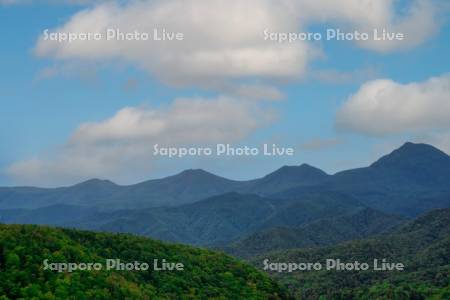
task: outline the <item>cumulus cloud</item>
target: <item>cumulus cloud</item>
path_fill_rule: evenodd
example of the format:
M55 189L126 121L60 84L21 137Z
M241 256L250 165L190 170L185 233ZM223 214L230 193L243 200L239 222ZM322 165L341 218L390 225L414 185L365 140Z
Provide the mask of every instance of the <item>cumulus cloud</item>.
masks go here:
M52 31L63 32L103 32L108 28L117 28L124 32L152 32L155 28L184 33L185 41L126 41L78 41L70 43L63 43L39 39L36 48L37 55L54 57L61 60L75 59L93 61L101 61L119 59L148 71L160 79L172 85L214 85L224 80L233 80L252 77L267 79L288 79L297 78L305 74L308 62L316 56L319 51L309 42L281 43L263 40L265 29L275 32L293 32L306 31L310 25L323 24L333 24L347 30L371 31L375 28L406 33L406 41L367 41L358 43L362 47L383 52L415 46L422 42L435 31L438 26L434 1L415 0L400 13L396 9L394 0L256 0L241 1L235 0L213 0L209 1L187 0L154 0L152 1L131 1L127 4L105 3L83 10L73 16L68 22Z
M16 182L24 184L55 185L71 183L93 177L110 178L116 180L129 180L141 172L148 173L154 166L158 158L152 155L154 145L171 146L207 145L213 143L224 143L240 141L262 126L270 123L276 116L272 111L259 108L251 102L228 97L218 97L213 99L197 98L181 98L174 101L171 105L157 108L149 107L127 107L120 110L115 115L104 121L84 123L78 127L68 140L66 144L55 150L49 155L18 162L9 167L8 173Z
M397 1L393 0L369 0L365 1L357 0L299 0L299 5L303 13L300 15L309 23L318 23L322 22L330 24L335 24L341 27L343 31L350 32L358 31L372 33L374 29L380 30L384 29L389 32L399 32L405 35L405 40L375 40L371 38L365 41L357 41L359 46L372 50L382 52L386 52L413 47L428 39L437 29L439 24L437 16L440 5L440 1L433 1L423 0L409 1L409 6L400 8L396 7Z
M232 98L223 97L212 100L197 98L180 98L168 107L159 109L150 109L131 107L120 110L114 117L99 123L86 123L81 125L71 138L70 143L75 144L81 143L86 144L106 143L127 141L132 142L136 140L155 140L162 144L179 144L208 142L231 141L242 138L259 126L260 122L255 119L256 114L260 120L264 120L267 115L263 114L258 108Z
M107 3L80 12L73 16L70 21L55 31L62 32L93 32L104 33L107 28L117 28L124 33L137 31L151 33L156 29L184 33L184 41L94 41L82 41L70 43L62 43L40 39L36 48L36 54L53 56L60 59L76 59L100 61L117 57L144 69L173 85L194 84L214 84L225 79L235 79L254 76L283 78L296 76L304 71L309 54L309 46L305 43L287 44L269 43L262 38L264 28L268 27L281 31L293 30L296 26L295 18L290 17L287 1L274 2L269 0L231 1L220 0L204 1L193 1L171 0L167 1L134 1L127 5Z
M445 75L432 78L423 82L417 82L405 84L395 82L388 79L373 80L366 83L353 95L346 102L341 108L337 115L337 126L342 129L370 135L381 135L401 133L418 133L436 129L450 129L450 76Z

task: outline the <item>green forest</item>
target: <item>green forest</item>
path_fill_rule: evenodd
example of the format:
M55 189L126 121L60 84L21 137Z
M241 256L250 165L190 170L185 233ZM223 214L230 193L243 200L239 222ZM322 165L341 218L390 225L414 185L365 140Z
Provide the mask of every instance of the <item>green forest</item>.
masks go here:
M0 299L144 299L277 299L286 298L285 292L272 280L267 275L251 266L223 254L187 246L164 243L130 235L101 233L27 225L0 225ZM184 271L155 271L150 268L148 271L118 271L112 270L60 272L43 269L43 262L46 258L51 262L104 262L110 258L117 258L127 262L137 261L144 262L152 262L155 258L184 263Z
M372 238L351 241L332 246L316 248L306 248L273 252L251 259L256 266L262 268L262 262L265 258L275 262L319 262L324 265L327 258L339 259L344 262L370 262L375 258L385 258L389 261L403 263L406 268L402 271L374 271L370 269L366 271L341 271L331 270L288 272L271 272L272 276L290 289L295 299L450 299L450 209L440 209L431 212L398 228L390 234L377 236Z

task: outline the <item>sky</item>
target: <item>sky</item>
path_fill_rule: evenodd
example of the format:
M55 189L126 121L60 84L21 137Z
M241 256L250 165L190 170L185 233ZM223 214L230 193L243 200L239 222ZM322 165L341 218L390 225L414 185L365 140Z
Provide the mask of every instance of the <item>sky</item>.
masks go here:
M32 185L49 187L74 184L92 178L110 179L122 185L175 174L185 169L203 169L228 178L241 180L260 177L284 165L311 164L331 174L346 169L365 166L408 141L429 143L450 154L450 25L448 21L450 5L446 1L344 0L238 0L66 1L0 0L0 186ZM214 148L217 143L260 148L265 144L294 149L294 155L266 156L191 156L172 158L155 155L153 146L187 148ZM103 34L99 40L59 41L46 37L46 33ZM149 40L106 39L106 30L118 30L123 33L149 33ZM404 40L373 40L374 29L403 34ZM161 38L162 32L183 34L181 40L154 40L154 29ZM338 40L325 35L338 29L345 33L354 33ZM300 39L298 33L319 33L320 39ZM298 37L296 41L280 41L279 36L283 33ZM367 40L355 40L355 32L369 34Z

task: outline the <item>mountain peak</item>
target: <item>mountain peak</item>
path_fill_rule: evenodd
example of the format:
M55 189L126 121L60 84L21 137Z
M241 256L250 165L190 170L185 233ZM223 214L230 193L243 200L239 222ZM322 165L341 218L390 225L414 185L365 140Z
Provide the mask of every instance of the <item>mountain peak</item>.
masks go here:
M191 183L195 182L198 183L205 183L219 182L223 183L227 182L231 182L232 181L227 179L206 171L202 169L187 169L175 175L166 178L171 180L171 181Z
M409 151L407 152L414 151L434 151L443 152L433 146L428 144L422 143L405 142L402 146L397 149L397 150L402 151Z
M208 177L212 176L216 177L217 176L213 174L202 169L187 169L183 171L176 175L174 176L192 177Z
M418 168L427 167L442 167L450 165L450 157L442 151L428 144L407 142L400 147L389 154L382 157L371 165L374 167L414 167Z
M308 180L326 177L327 175L325 172L317 168L307 164L303 164L298 166L288 166L286 165L267 175L263 178L270 179L289 179L297 181L298 180L303 180L307 179Z
M77 184L74 186L79 186L77 187L84 186L115 186L117 185L113 182L109 180L105 180L96 178L93 178Z
M323 173L325 173L325 172L318 168L313 166L306 163L304 163L296 167L300 170L310 170L319 171Z
M212 174L202 169L187 169L185 170L184 170L180 173L189 174Z

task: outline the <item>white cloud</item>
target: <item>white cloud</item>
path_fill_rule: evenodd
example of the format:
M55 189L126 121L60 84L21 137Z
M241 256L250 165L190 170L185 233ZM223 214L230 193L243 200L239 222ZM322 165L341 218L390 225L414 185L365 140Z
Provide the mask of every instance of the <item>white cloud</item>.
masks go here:
M155 164L157 159L152 154L154 144L171 146L206 145L213 143L223 143L240 141L262 126L267 125L276 117L272 111L259 109L254 103L229 97L219 97L214 99L194 98L184 98L175 100L170 106L156 108L136 107L128 107L122 109L109 119L99 122L84 123L73 133L66 144L57 149L51 154L28 160L18 162L9 167L8 174L19 184L55 185L71 183L94 177L108 178L116 180L135 180L138 175L142 173L148 174Z
M254 119L255 114L263 121L267 116L260 111L257 107L228 97L220 97L213 100L198 98L179 98L167 108L150 109L130 107L120 110L114 117L99 123L86 123L81 125L71 138L71 143L76 144L80 143L87 144L122 141L149 140L155 140L162 144L176 144L231 141L245 137L248 133L258 128L260 122Z
M398 83L388 79L373 80L364 84L355 94L350 97L337 114L337 124L339 128L371 135L380 135L400 133L418 133L436 129L450 129L450 76L444 75L439 77L435 77L425 81L406 84Z
M163 80L175 85L190 84L212 85L225 79L236 79L255 76L286 78L295 77L304 71L309 54L309 47L306 43L286 44L271 43L263 40L263 30L268 27L283 31L294 30L297 23L287 10L287 1L274 2L269 0L229 1L221 0L203 1L187 0L189 1L171 0L167 1L134 1L127 5L104 4L80 12L73 16L70 21L56 31L63 32L103 32L108 28L118 28L123 32L152 32L156 28L164 28L168 31L183 32L185 41L148 41L142 42L105 41L62 43L40 40L35 51L40 55L48 55L63 59L76 59L101 61L105 59L119 58L146 70Z
M104 3L77 13L66 24L54 30L60 32L103 32L107 28L118 28L123 32L153 32L154 28L164 28L170 31L183 32L186 40L165 42L82 41L67 43L39 40L35 50L38 55L55 57L62 60L75 59L91 61L121 60L146 70L164 81L173 85L216 85L224 80L233 80L252 77L267 79L287 79L297 78L305 74L308 62L319 52L308 42L280 43L263 40L263 30L268 29L272 32L291 32L306 31L309 25L326 23L354 30L371 31L375 28L384 28L394 31L403 31L407 36L406 41L374 41L360 42L360 46L377 51L388 51L416 46L434 33L438 25L434 1L416 0L400 13L396 9L394 0L252 0L245 1L231 0L212 0L208 1L190 0L156 0L152 1L132 1L125 5L114 3Z
M371 50L382 52L386 52L413 47L421 43L435 33L438 27L439 23L437 16L440 1L419 0L409 1L408 6L399 9L395 6L399 1L391 0L318 0L299 0L299 5L303 11L302 15L308 23L317 23L326 22L330 24L337 24L345 31L351 32L355 31L372 33L374 29L385 29L390 32L399 32L404 33L406 37L404 41L394 40L386 40L380 41L372 39L357 42L360 46Z

